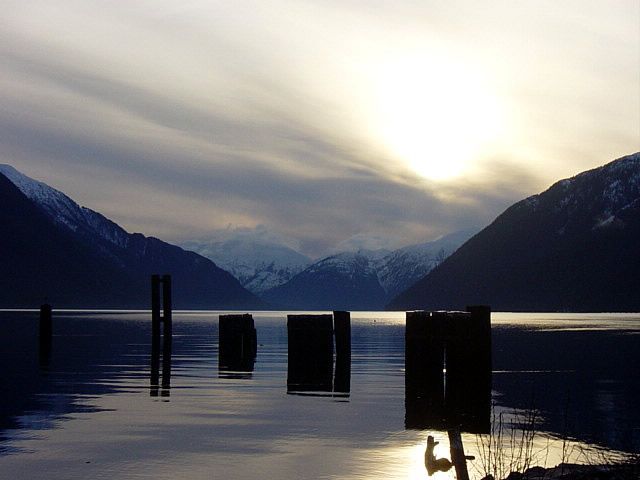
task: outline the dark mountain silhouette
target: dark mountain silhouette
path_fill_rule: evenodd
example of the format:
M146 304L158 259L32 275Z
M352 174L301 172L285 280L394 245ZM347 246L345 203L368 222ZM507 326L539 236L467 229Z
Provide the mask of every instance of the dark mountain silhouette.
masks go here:
M494 310L513 311L640 311L640 154L636 153L557 183L541 194L530 197L511 206L490 225L468 241L439 266L388 304L389 309L458 309L466 304L490 304Z
M20 175L19 181L10 181L4 174L8 167L4 166L0 177L0 223L3 232L0 238L0 256L3 262L3 274L0 278L0 307L35 307L46 299L57 307L109 307L116 308L149 307L149 276L153 273L173 275L174 308L258 308L266 305L242 287L236 279L206 258L151 237L128 233L102 215L79 206L63 194L39 182L33 181L13 170L8 174Z

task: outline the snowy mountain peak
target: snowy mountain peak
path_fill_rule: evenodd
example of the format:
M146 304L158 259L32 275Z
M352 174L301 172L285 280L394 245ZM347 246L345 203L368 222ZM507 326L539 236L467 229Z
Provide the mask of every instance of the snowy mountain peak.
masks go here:
M0 173L7 177L25 196L36 203L56 224L63 226L74 232L79 233L85 232L93 235L97 235L108 242L121 246L125 246L129 236L126 231L102 215L90 209L80 206L65 194L43 183L26 176L10 165L0 163Z
M206 257L236 277L244 287L254 293L259 294L284 283L303 270L310 263L310 259L289 247L270 241L262 239L248 238L241 234L236 237L226 239L222 241L194 241L184 242L181 246Z
M305 273L310 274L316 273L328 270L332 270L339 274L354 278L361 275L370 276L376 274L375 264L373 255L368 255L369 251L362 251L355 252L343 252L324 258L305 269Z

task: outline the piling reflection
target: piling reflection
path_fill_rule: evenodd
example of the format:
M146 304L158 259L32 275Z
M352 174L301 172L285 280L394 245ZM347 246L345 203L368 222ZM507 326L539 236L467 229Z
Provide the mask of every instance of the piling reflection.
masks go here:
M44 370L48 369L50 364L52 347L52 336L53 332L52 319L52 307L48 304L44 304L40 306L39 327L38 335L39 345L39 365Z
M154 337L152 344L150 383L150 396L155 397L170 397L171 379L172 345L172 337L164 337L161 350L160 345L160 340ZM162 363L162 369L159 368Z
M490 310L486 307L469 307L467 312L407 312L405 339L405 428L410 429L425 429L446 430L454 427L470 433L488 433L490 428L491 383L491 349Z
M38 349L39 356L39 365L42 370L46 370L50 367L52 348L52 337L39 337L39 351Z
M349 312L334 312L333 315L287 315L288 352L287 393L295 395L318 396L328 396L344 398L348 398L350 394L351 354L350 317ZM335 368L334 372L334 334L335 336Z

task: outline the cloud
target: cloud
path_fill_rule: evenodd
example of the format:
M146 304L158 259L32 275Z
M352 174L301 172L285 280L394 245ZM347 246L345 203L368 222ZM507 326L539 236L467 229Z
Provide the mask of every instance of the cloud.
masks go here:
M543 16L539 4L491 2L481 8L472 2L404 2L390 7L387 2L324 2L304 1L242 2L168 1L116 3L99 0L67 1L2 2L4 17L0 27L0 159L68 193L72 197L131 229L177 241L201 237L232 225L238 231L275 233L314 257L345 243L400 245L421 242L458 229L486 224L512 202L541 190L558 179L601 164L635 149L639 127L637 81L640 71L636 30L640 10L634 2L622 2L615 8L568 2L548 8ZM473 156L463 176L439 183L423 178L388 147L380 118L375 77L389 60L406 55L427 65L437 57L457 62L500 94L505 106L505 126L500 138Z

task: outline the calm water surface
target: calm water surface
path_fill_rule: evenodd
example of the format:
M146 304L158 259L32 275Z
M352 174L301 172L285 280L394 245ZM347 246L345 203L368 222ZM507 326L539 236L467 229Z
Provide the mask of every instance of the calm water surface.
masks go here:
M253 373L219 372L218 367L218 312L174 312L173 351L170 376L166 370L155 387L150 374L150 314L146 312L56 312L51 353L38 352L37 312L0 312L2 382L0 386L0 478L21 479L40 478L45 471L48 479L182 479L366 479L426 478L423 457L427 434L440 441L438 455L449 457L446 432L405 429L404 313L364 312L352 313L352 349L350 395L299 396L287 394L287 341L286 312L254 313L259 347ZM534 407L538 412L539 447L549 465L560 460L562 442L557 437L569 437L574 450L598 447L607 451L640 452L640 379L636 373L640 360L640 314L523 314L493 313L493 399L495 414ZM463 435L466 451L476 453L479 438L475 435ZM480 476L478 460L471 462L472 479ZM453 474L438 474L432 478L453 478Z

